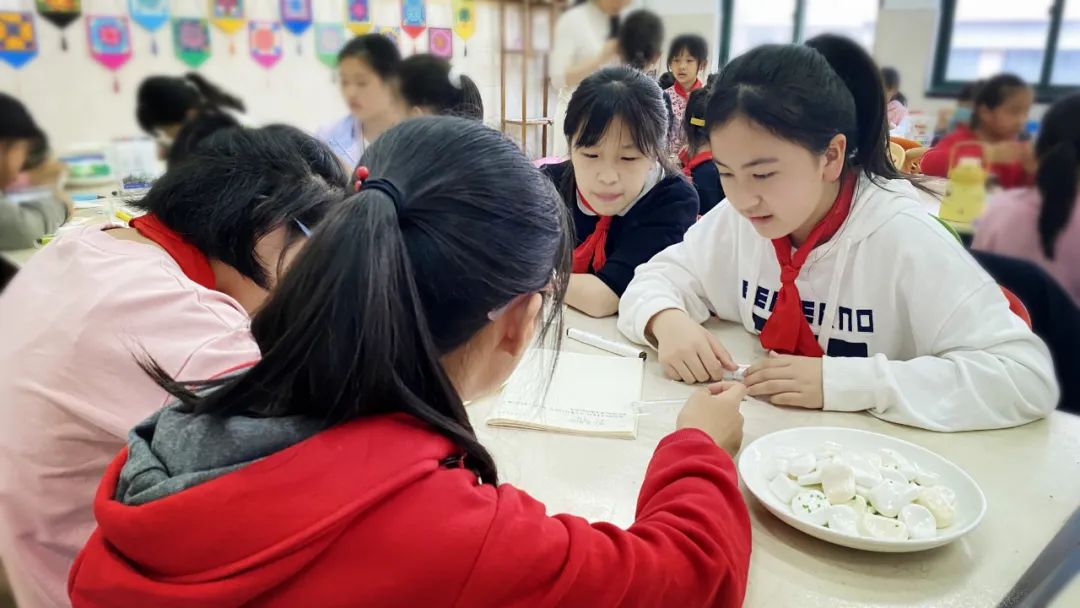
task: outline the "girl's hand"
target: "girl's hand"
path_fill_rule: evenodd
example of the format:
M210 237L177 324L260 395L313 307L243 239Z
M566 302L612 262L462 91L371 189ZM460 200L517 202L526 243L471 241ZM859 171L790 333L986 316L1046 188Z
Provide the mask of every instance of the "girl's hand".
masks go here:
M766 397L772 404L799 407L810 409L823 409L822 358L778 354L771 351L768 357L754 363L746 372L744 382L748 388L748 394L757 397Z
M747 391L744 385L733 382L721 382L698 390L688 400L677 417L676 429L696 428L708 434L717 445L733 456L737 453L741 446L743 435L743 418L739 409L740 404Z
M724 370L733 371L738 369L731 356L721 343L706 329L692 320L685 312L675 309L668 309L657 314L649 323L651 334L655 337L660 363L667 377L690 384L723 380Z

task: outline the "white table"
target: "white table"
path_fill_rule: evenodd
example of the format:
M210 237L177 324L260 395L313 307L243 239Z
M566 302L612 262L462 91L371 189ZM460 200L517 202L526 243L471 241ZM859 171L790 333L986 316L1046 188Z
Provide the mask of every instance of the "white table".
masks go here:
M741 407L746 420L744 445L770 432L801 426L842 426L889 434L925 447L959 464L980 484L988 500L988 512L982 524L964 539L942 548L915 554L877 554L846 549L806 536L772 516L743 488L750 509L754 541L746 606L778 607L905 606L996 606L1080 503L1080 418L1064 413L1015 429L945 435L886 423L869 415L785 409L750 399ZM483 424L495 400L491 398L470 405L470 416L482 441L494 453L503 481L517 485L547 504L550 513L571 512L593 521L608 520L626 528L633 520L636 497L649 459L659 440L674 429L676 406L641 418L637 440L603 439L489 427ZM713 321L709 326L739 362L752 362L764 354L756 339L737 325ZM688 396L693 388L663 379L653 353L649 355L642 399L673 399ZM625 342L612 319L594 320L571 311L567 313L568 325ZM1080 607L1080 585L1073 583L1055 605ZM592 348L566 339L562 347L568 351L603 354Z

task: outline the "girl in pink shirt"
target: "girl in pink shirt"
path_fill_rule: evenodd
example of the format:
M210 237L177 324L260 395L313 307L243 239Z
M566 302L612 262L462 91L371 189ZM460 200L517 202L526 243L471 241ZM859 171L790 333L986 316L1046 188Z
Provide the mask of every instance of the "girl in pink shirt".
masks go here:
M976 249L1028 260L1044 268L1069 292L1075 302L1080 303L1080 215L1076 212L1080 174L1080 123L1075 119L1080 113L1080 94L1073 94L1058 101L1045 114L1035 149L1038 166L1034 187L1003 191L991 200L987 211L979 223L973 246Z
M123 446L128 430L166 401L167 395L139 368L139 360L151 358L179 378L201 378L260 357L248 329L249 314L260 306L314 225L346 194L348 178L328 147L290 127L273 126L261 129L228 129L211 136L199 149L160 178L139 206L149 213L126 228L89 227L63 236L35 255L0 296L0 536L0 556L22 608L67 606L66 577L75 556L95 527L90 503L107 464Z

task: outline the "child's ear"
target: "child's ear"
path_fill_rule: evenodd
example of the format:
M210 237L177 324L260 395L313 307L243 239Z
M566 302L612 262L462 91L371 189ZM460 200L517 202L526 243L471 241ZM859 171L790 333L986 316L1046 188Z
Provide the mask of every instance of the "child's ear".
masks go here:
M847 142L845 134L836 134L829 143L824 155L825 163L823 168L824 172L823 178L827 181L835 181L839 179L843 171L847 154Z
M520 356L532 343L536 330L538 317L541 312L543 304L543 296L538 293L534 293L510 306L502 316L494 322L500 337L498 345L499 349L514 357Z

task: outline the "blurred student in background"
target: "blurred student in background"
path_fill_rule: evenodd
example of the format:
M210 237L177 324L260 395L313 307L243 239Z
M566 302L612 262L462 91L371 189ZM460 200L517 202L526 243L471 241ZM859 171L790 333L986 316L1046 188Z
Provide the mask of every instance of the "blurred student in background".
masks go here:
M569 151L565 139L561 137L568 103L578 84L595 71L618 60L618 48L616 40L619 14L630 5L630 0L583 0L562 14L556 23L550 65L552 85L559 91L554 120L554 156L566 157Z
M900 76L898 71L891 67L882 67L881 73L885 91L884 92L887 105L887 114L890 131L900 129L908 116L907 99L900 91ZM906 133L901 132L896 134L902 136Z
M714 162L705 120L709 94L707 89L698 89L690 94L683 121L682 128L686 145L679 155L684 174L690 178L699 196L700 204L699 215L705 215L725 198L718 168Z
M1044 268L1069 292L1076 304L1080 305L1080 214L1077 210L1078 185L1080 175L1080 94L1073 94L1056 102L1044 115L1035 149L1037 167L1034 187L1002 191L991 199L986 212L979 222L974 241L974 249L986 251L1029 260Z
M1034 100L1033 90L1020 77L1010 74L1001 74L986 81L975 94L970 125L960 124L925 154L920 163L923 174L947 178L951 164L960 158L972 156L983 158L990 174L1005 188L1021 187L1033 183L1034 157L1029 143L1020 141ZM971 142L982 143L982 148L966 144Z
M379 34L369 34L353 38L338 54L338 70L342 95L350 113L343 118L318 130L315 136L328 145L349 169L356 166L367 144L375 140L382 133L401 121L405 115L398 93L398 74L402 58L397 45L386 36Z
M661 57L664 34L663 22L657 14L648 10L634 10L621 22L617 36L619 57L622 63L652 76ZM668 141L665 147L670 148L670 138L676 126L672 97L666 92L662 90L662 98L668 115L667 130Z
M484 114L483 104L478 87L470 77L454 69L446 59L425 53L411 56L402 61L399 74L400 94L411 115L450 115L482 121Z
M176 162L187 150L178 153L170 159L170 152L182 129L189 123L197 123L194 129L197 133L189 134L185 145L190 146L215 130L241 124L238 116L245 111L245 105L241 100L211 83L197 73L189 73L182 77L164 76L152 76L142 80L137 93L136 118L142 130L156 139L159 145L160 156L168 162Z
M34 246L36 239L53 232L71 215L72 210L66 197L60 192L60 175L53 172L43 172L36 175L46 182L36 183L36 178L28 179L27 186L41 186L47 189L38 196L21 201L10 200L4 191L17 181L21 173L45 162L48 152L47 137L35 122L23 104L13 97L0 92L0 250L26 249Z
M689 98L691 93L703 87L700 76L708 67L708 50L707 43L703 37L696 35L681 35L674 39L669 49L668 60L668 68L674 76L675 82L669 87L664 87L672 103L673 120L676 127L671 135L670 151L673 155L678 154L687 143L684 130L678 127L683 124Z
M0 554L21 607L66 606L66 581L74 556L94 528L91 502L106 465L123 446L129 429L164 403L167 394L141 371L136 357L150 356L177 378L201 378L260 357L247 325L250 314L259 308L321 217L346 195L346 175L336 157L322 143L292 127L274 126L258 129L221 129L201 144L187 159L168 170L137 205L148 213L124 228L89 225L62 235L28 261L0 297L0 418L12 422L0 426Z
M960 125L965 125L969 127L973 113L973 106L975 95L986 80L977 80L964 84L957 94L956 107L951 109L945 108L939 112L932 145L937 145L943 137L951 133Z

